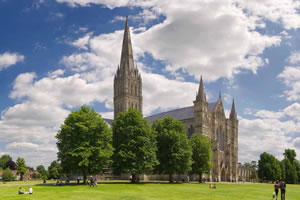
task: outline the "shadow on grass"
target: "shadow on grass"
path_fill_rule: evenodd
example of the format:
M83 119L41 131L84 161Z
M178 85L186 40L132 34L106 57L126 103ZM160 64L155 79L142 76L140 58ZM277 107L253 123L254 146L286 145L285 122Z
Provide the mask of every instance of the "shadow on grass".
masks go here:
M153 184L184 184L181 182L175 182L171 183L164 181L146 181L135 183L120 181L108 182L102 181L98 181L97 184L131 184L136 185ZM62 185L56 185L52 183L47 183L45 184L36 184L36 186L45 186L56 187L73 186L89 186L88 184L80 183L81 184L75 183L70 183Z

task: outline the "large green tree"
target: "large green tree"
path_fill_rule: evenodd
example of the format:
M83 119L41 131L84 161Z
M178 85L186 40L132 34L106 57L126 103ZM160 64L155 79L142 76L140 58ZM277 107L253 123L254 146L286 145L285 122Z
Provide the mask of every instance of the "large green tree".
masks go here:
M285 149L285 152L283 153L284 157L288 159L289 160L291 164L295 161L293 160L296 160L296 153L294 149Z
M284 158L282 162L284 166L285 172L285 181L288 183L297 183L297 179L298 179L297 175L297 171L294 165L291 163L289 159L285 158Z
M6 155L2 155L0 159L0 169L5 169L5 166L7 162L12 160L12 157L10 155L4 154Z
M279 161L272 155L265 152L260 155L260 159L258 162L258 175L261 180L266 181L264 180L270 181L281 180L282 176L281 166Z
M48 177L49 175L47 171L43 165L38 165L40 166L36 166L38 167L36 168L39 174L39 177L43 179L45 181Z
M156 145L156 137L155 133L151 128L147 120L144 119L140 112L134 109L129 109L129 111L120 113L113 122L113 146L115 150L113 157L113 169L114 173L118 174L123 173L130 173L132 176L131 182L135 182L139 180L137 178L139 174L148 174L152 172L154 166L158 164L156 157L157 146Z
M53 161L48 168L49 176L49 178L53 179L57 179L60 178L61 174L61 168L60 163L56 162L58 161Z
M12 173L12 172L9 168L5 168L7 169L3 170L2 179L4 181L10 181L15 179L15 178Z
M192 148L192 168L191 173L199 175L199 183L202 183L202 177L203 173L209 173L212 166L212 160L211 145L210 140L206 137L202 135L198 134L193 134L193 135L190 139L190 144Z
M158 146L157 157L160 164L156 168L156 172L163 174L169 174L169 181L173 183L173 174L182 174L187 172L191 170L192 160L192 149L190 145L182 122L178 121L171 117L167 117L159 120L154 121L152 127L157 133L157 140Z
M26 174L27 169L24 158L20 158L20 156L17 160L16 165L17 163L17 172L20 176L20 177L21 182L24 178L25 172Z
M58 159L60 160L62 169L66 174L75 173L82 174L84 178L84 182L86 181L87 175L103 172L105 168L109 167L111 163L111 157L113 152L112 141L112 133L106 122L101 117L98 113L86 106L82 106L80 110L74 111L65 119L64 123L56 136L58 140L57 144L58 150Z
M296 154L295 150L291 149L285 149L285 150L284 154L283 152L284 158L282 162L284 166L285 170L285 179L287 183L297 183L299 178L298 174L298 170L300 170L299 163L296 159Z

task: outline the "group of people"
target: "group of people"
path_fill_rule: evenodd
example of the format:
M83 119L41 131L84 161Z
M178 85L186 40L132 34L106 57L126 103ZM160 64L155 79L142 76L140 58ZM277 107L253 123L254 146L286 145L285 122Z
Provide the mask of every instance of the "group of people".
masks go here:
M96 177L92 177L92 175L89 179L88 183L91 188L92 186L95 187L96 186L97 188L97 181Z
M274 185L274 189L273 198L274 199L276 195L276 200L278 199L278 196L279 190L280 188L281 196L281 200L285 200L286 187L286 183L283 181L278 182L280 181L278 180L277 180Z
M209 187L209 189L216 189L216 184L210 184Z
M25 192L24 188L23 190L22 187L20 187L18 193L19 194L33 194L33 190L32 187L29 187L28 192Z

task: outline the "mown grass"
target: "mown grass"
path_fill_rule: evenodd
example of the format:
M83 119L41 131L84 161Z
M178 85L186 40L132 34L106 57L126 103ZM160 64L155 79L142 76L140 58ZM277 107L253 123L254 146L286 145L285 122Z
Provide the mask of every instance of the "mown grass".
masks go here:
M217 189L209 189L209 184L186 183L182 184L167 184L163 183L159 184L154 183L138 184L133 184L110 182L100 182L99 187L91 188L86 185L52 186L54 182L51 182L46 185L42 185L40 181L31 181L27 182L12 182L4 184L0 184L0 199L7 200L62 200L66 199L71 200L148 200L218 200L272 200L273 185L269 184L239 184L217 183ZM287 189L286 200L300 200L300 185L287 185ZM17 193L20 186L26 190L31 186L33 187L34 193L33 195L18 195Z

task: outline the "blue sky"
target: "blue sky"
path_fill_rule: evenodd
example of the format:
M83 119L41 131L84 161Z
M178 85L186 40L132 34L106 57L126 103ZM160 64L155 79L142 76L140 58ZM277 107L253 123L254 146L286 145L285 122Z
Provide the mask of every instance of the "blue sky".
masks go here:
M90 105L104 117L113 118L112 97L113 77L120 59L123 29L125 16L129 16L135 62L143 76L144 116L159 112L192 105L198 86L200 75L203 77L209 102L216 101L220 90L227 116L234 97L239 118L239 161L244 162L258 159L260 153L267 151L281 159L284 148L294 148L300 158L300 29L300 2L293 0L262 0L258 1L236 0L209 0L205 1L189 0L183 2L179 0L120 0L28 0L24 1L14 0L0 0L0 110L1 114L0 125L0 154L8 153L15 159L20 156L24 157L29 165L34 166L41 164L47 165L56 158L55 136L64 119L70 112L84 104Z

